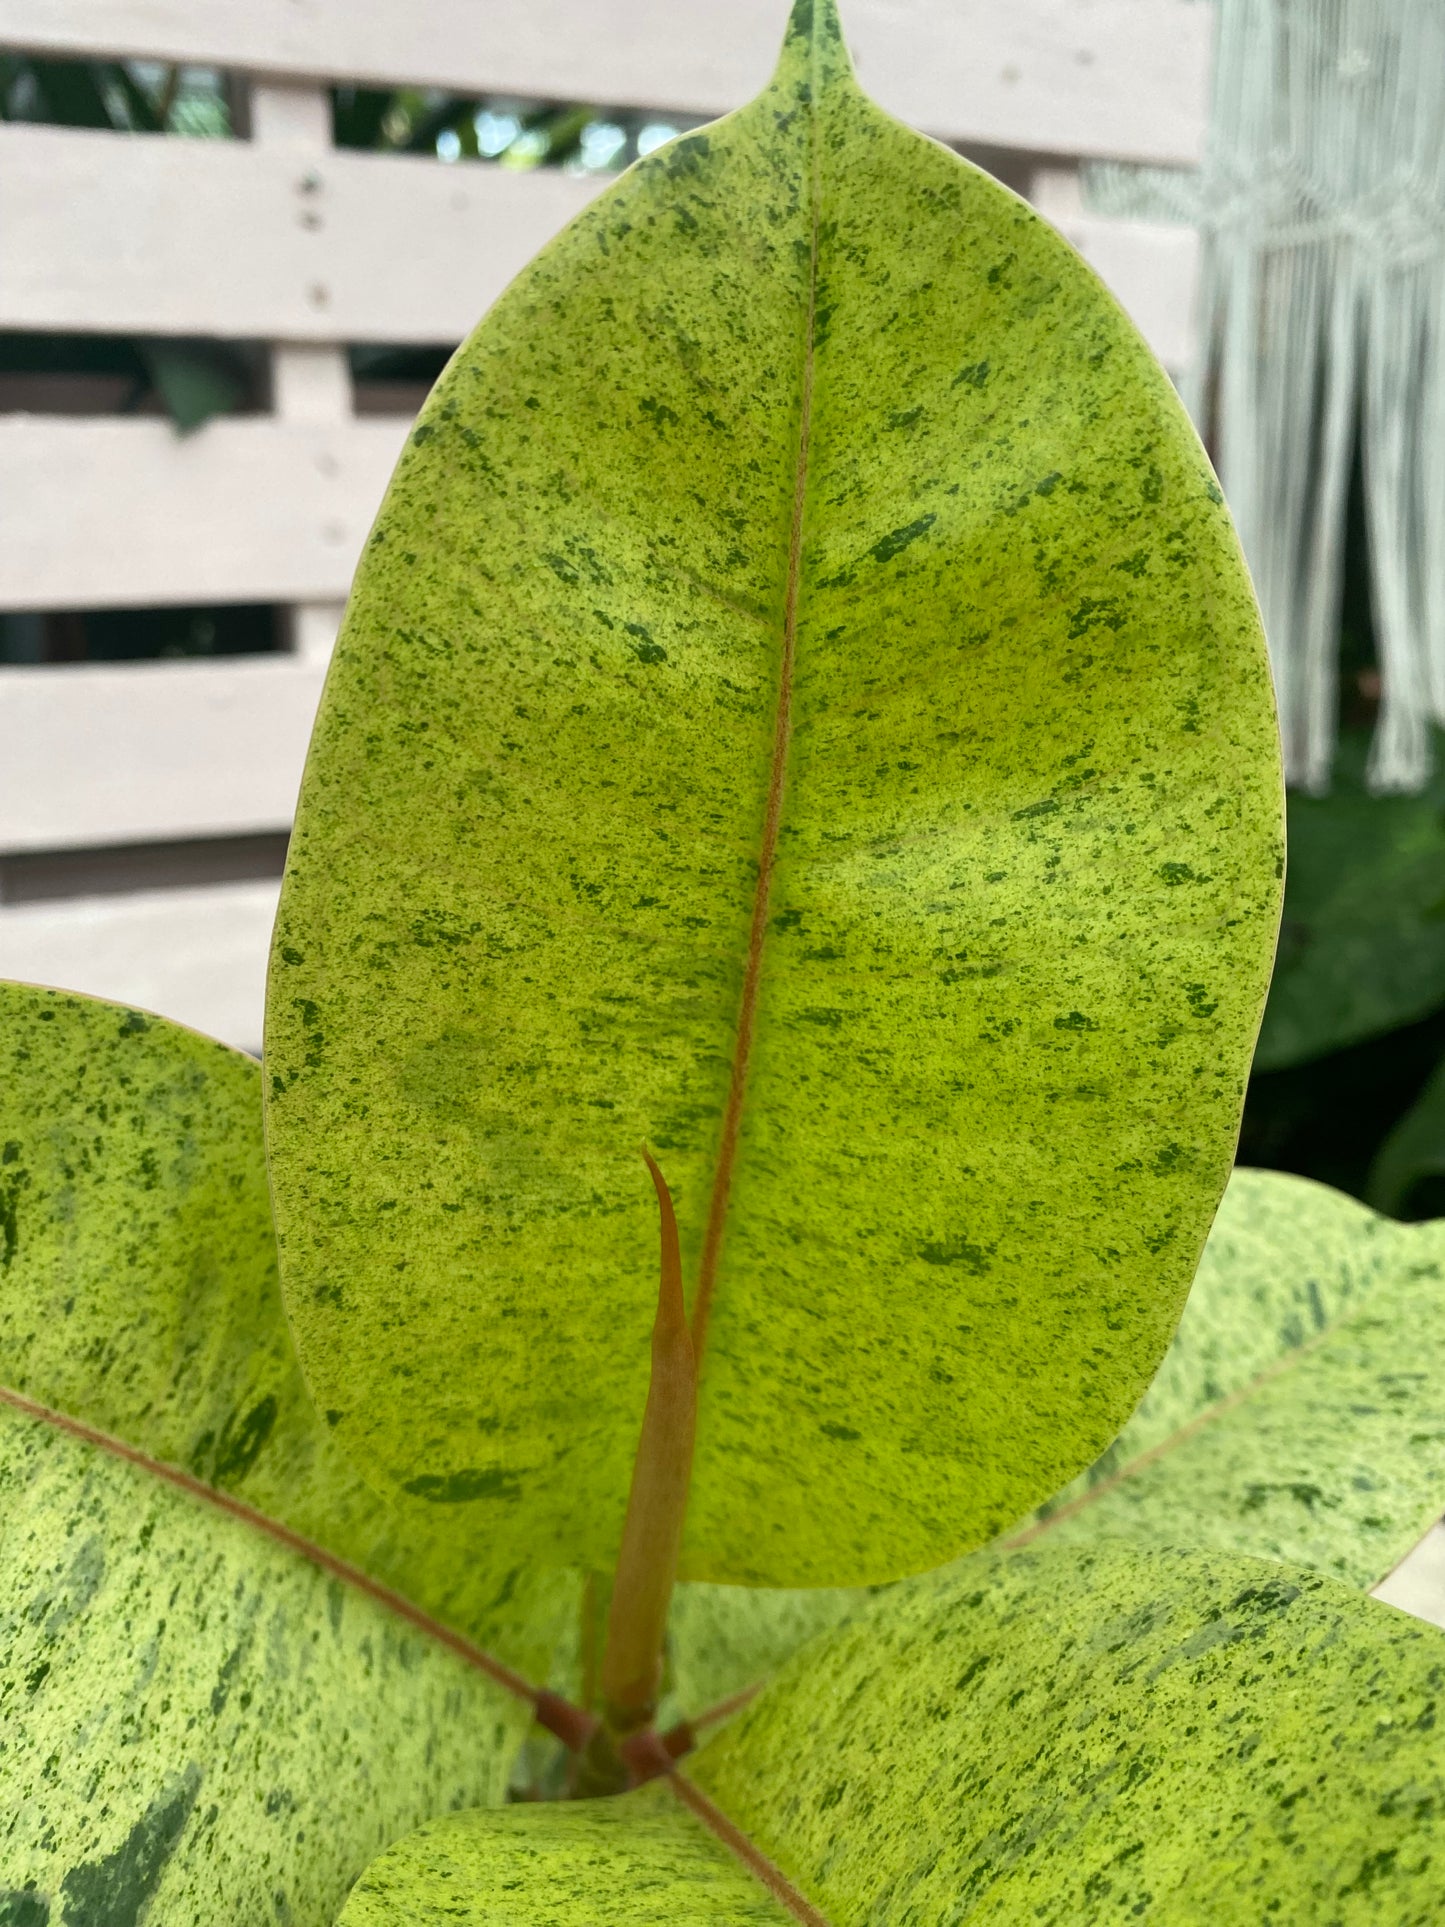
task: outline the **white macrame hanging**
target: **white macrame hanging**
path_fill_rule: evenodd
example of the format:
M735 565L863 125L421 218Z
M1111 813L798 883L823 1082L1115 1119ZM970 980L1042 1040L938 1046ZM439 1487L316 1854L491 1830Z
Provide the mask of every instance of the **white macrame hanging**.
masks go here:
M1089 198L1106 210L1197 220L1204 237L1200 356L1185 393L1209 437L1256 582L1271 647L1289 780L1312 792L1328 788L1336 743L1342 571L1349 475L1358 435L1362 460L1382 697L1369 777L1377 791L1419 789L1431 772L1431 723L1445 723L1445 0L1221 0L1213 113L1206 162L1197 176L1107 167L1090 170Z

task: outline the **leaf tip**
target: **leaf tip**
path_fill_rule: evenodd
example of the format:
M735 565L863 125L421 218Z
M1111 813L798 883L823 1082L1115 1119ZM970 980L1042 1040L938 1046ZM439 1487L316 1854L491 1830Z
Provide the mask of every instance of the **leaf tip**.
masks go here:
M801 56L810 71L814 84L852 77L852 66L844 39L836 0L793 0L784 42L780 72Z

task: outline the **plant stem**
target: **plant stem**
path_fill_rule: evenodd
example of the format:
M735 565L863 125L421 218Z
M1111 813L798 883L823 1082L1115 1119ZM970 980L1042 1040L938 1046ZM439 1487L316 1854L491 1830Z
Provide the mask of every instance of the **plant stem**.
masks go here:
M666 1181L652 1156L643 1148L659 1204L661 1258L658 1308L652 1336L651 1378L634 1467L612 1595L600 1680L605 1724L619 1738L648 1725L655 1711L661 1677L663 1640L679 1556L689 1488L695 1436L697 1393L694 1349L686 1315L676 1219Z

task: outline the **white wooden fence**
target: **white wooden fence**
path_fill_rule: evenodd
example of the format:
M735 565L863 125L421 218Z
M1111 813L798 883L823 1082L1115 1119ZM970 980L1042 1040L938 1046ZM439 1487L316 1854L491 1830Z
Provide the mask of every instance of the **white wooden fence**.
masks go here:
M247 602L291 607L291 653L251 659L0 667L0 876L39 855L283 834L289 823L312 714L352 568L407 428L406 419L355 416L345 343L453 344L525 261L601 184L598 179L331 149L328 84L409 85L700 114L735 106L765 81L783 25L782 0L229 0L0 0L0 46L60 57L131 57L220 66L248 77L251 138L226 142L0 124L0 329L251 339L270 344L271 413L216 421L184 439L158 418L0 413L0 611L39 611ZM1092 217L1079 205L1077 163L1093 157L1187 164L1199 158L1206 115L1212 8L1185 0L847 0L846 23L865 85L898 116L971 152L1026 189L1112 285L1171 369L1188 362L1196 244L1188 231ZM162 889L90 886L0 904L0 974L124 997L255 1049L274 881L199 880L191 861Z

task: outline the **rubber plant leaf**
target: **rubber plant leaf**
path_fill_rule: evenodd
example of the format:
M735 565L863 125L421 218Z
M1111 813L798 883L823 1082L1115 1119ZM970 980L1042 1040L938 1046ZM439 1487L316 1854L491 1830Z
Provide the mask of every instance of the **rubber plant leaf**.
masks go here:
M1288 1559L1369 1590L1393 1569L1445 1507L1445 1409L1436 1388L1445 1381L1445 1223L1401 1228L1327 1186L1281 1172L1235 1169L1221 1202L1177 1333L1136 1413L1093 1467L1063 1489L1005 1543L1126 1537L1147 1543L1179 1543ZM761 1682L808 1639L858 1612L873 1595L863 1590L769 1591L691 1584L677 1589L671 1621L673 1681L683 1708L693 1715Z
M1135 1417L1100 1466L1014 1542L1110 1538L1194 1546L1277 1557L1370 1590L1392 1571L1445 1509L1445 1222L1398 1226L1323 1186L1277 1172L1244 1172L1232 1181L1229 1236L1211 1243L1166 1365Z
M112 1455L0 1405L0 1714L6 1814L0 1919L15 1921L19 1895L31 1894L38 1921L157 1922L186 1927L270 1916L308 1927L327 1927L366 1861L407 1828L459 1806L500 1803L530 1711L445 1647L295 1553Z
M456 1509L457 1528L605 1572L615 1555L645 1385L655 1277L653 1205L634 1147L650 1144L676 1197L703 1377L684 1576L772 1584L850 1584L928 1567L996 1533L1098 1455L1134 1405L1169 1339L1228 1169L1277 926L1281 798L1272 700L1254 602L1217 486L1168 381L1096 277L1023 202L871 105L851 78L832 6L799 0L774 82L754 104L633 167L535 260L460 349L422 413L373 530L320 707L276 929L268 1013L268 1135L287 1301L308 1382L376 1483Z
M446 1645L459 1632L540 1676L559 1633L556 1583L488 1565L486 1546L449 1547L426 1507L400 1514L377 1500L347 1466L307 1398L283 1320L262 1153L258 1065L236 1052L139 1011L52 991L0 984L0 1754L7 1793L3 1886L49 1897L54 1919L158 1918L182 1927L264 1911L322 1927L369 1856L407 1825L461 1803L500 1799L533 1708ZM417 1624L366 1589L371 1582L397 1591L430 1624Z
M587 1806L446 1816L390 1850L361 1878L340 1918L344 1927L452 1927L495 1920L500 1891L517 1918L559 1923L790 1922L922 1927L969 1921L1129 1919L1148 1913L1184 1927L1247 1919L1427 1923L1436 1916L1445 1833L1445 1783L1434 1726L1445 1670L1445 1635L1318 1574L1238 1555L1102 1546L987 1556L897 1591L799 1656L754 1705L669 1781L598 1809ZM764 1862L776 1884L740 1888L738 1870Z

